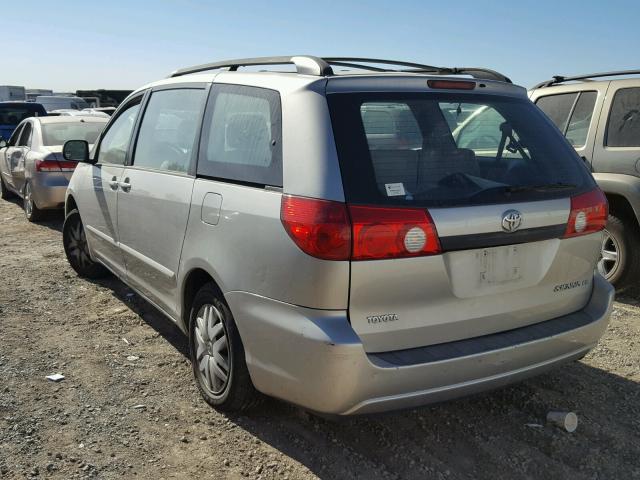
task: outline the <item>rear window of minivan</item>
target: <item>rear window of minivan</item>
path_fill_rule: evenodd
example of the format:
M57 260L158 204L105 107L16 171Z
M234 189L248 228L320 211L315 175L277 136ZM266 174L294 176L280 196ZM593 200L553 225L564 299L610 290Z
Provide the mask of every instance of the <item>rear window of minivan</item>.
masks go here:
M347 199L350 203L371 204L401 204L427 206L457 206L527 201L573 195L591 189L595 184L576 153L546 118L529 100L502 96L473 94L372 92L368 93L337 93L327 95Z

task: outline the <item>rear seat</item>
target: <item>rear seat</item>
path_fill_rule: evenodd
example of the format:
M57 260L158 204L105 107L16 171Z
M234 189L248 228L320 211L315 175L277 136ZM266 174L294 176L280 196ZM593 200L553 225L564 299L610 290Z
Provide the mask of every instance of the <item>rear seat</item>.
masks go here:
M380 192L385 192L385 184L402 183L406 191L415 193L417 184L418 172L419 151L415 150L395 150L371 150L371 156L377 183Z
M380 192L385 192L385 184L402 183L407 193L416 192L419 185L434 184L450 174L457 173L479 176L481 171L473 150L454 148L422 151L414 150L374 150L370 151L376 179Z
M437 183L443 178L454 173L462 173L474 176L480 176L480 168L474 152L469 149L462 149L454 148L450 149L427 150L420 153L420 160L418 168L418 184L433 183Z

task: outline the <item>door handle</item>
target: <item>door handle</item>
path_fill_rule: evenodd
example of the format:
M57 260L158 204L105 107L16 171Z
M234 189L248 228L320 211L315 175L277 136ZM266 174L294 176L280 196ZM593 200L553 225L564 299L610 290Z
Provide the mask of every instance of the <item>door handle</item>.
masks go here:
M109 185L112 190L117 190L118 188L118 184L116 175L115 177L114 175L109 183Z
M120 187L123 191L128 192L131 188L130 180L128 177L124 179L124 181L118 183Z

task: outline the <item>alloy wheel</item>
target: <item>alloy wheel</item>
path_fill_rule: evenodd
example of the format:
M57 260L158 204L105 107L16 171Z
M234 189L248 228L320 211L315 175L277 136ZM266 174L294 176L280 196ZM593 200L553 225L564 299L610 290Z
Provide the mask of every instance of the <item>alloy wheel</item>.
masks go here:
M196 360L198 364L198 372L202 385L215 395L223 393L229 381L230 365L229 345L227 335L220 310L212 304L203 304L199 310L196 317L195 333L196 347Z
M606 230L604 229L601 248L601 255L597 265L598 270L604 277L608 279L616 272L619 267L619 258L620 246L618 240Z
M31 187L29 183L26 183L24 191L24 208L26 216L29 217L32 215L33 211L33 202L31 190Z
M87 268L90 264L91 261L89 256L88 247L84 230L82 224L78 221L73 224L69 230L67 244L67 249L69 256L73 258L81 268Z

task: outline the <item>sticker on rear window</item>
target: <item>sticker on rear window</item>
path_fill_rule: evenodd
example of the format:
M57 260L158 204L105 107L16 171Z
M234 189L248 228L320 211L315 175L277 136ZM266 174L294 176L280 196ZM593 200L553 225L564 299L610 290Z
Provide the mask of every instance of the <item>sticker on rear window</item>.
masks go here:
M405 195L405 191L403 183L386 183L385 186L387 196L403 196Z

